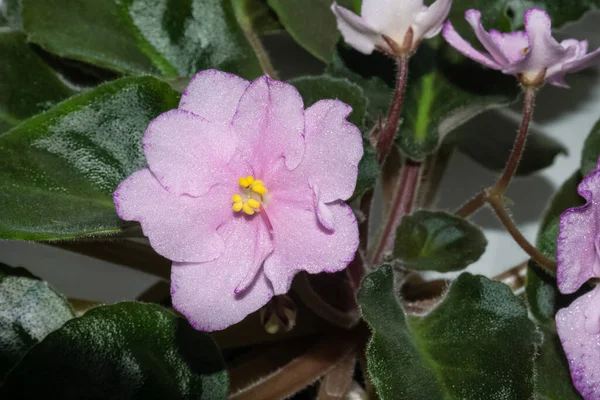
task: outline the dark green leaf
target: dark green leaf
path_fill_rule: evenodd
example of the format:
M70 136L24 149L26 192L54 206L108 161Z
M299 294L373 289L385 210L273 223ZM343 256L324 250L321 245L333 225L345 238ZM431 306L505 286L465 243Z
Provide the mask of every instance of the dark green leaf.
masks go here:
M537 391L541 398L549 400L576 400L582 398L574 387L571 378L569 370L568 362L564 354L558 335L554 332L545 328L542 330L544 337L544 342L540 349L539 354L535 361L537 374L536 383Z
M549 275L534 263L530 261L528 268L525 294L530 311L537 321L547 327L554 327L554 317L557 310L567 305L573 300L574 296L565 296L560 294L557 288L555 278ZM560 216L566 209L582 205L584 200L577 194L577 186L581 179L579 172L576 172L564 183L551 200L542 219L536 245L543 254L552 259L556 259L556 250Z
M600 119L592 129L585 142L582 153L581 169L581 173L584 177L595 171L599 160L600 154Z
M483 126L472 127L463 131L454 139L459 150L483 166L494 171L502 171L505 166L513 147L516 131L512 130L504 131L496 128L489 133ZM567 154L566 148L558 141L542 133L529 133L526 148L516 173L521 176L528 175L550 166L559 154Z
M150 121L161 113L177 107L178 95L165 83L151 77L123 79L103 85L92 91L72 98L39 115L28 120L0 137L0 238L35 240L63 239L117 232L124 224L116 214L111 196L118 183L135 171L145 166L141 138Z
M413 214L405 216L397 230L394 252L395 256L399 258L405 267L418 270L433 270L441 272L455 271L460 270L479 259L484 252L487 245L487 240L481 231L465 219L443 212L418 211Z
M331 62L336 44L340 36L336 23L336 19L331 10L332 1L328 0L304 0L300 1L280 0L268 0L268 3L278 15L280 21L286 29L298 43L314 56L325 62ZM348 1L341 1L337 3L347 6Z
M238 24L230 0L24 0L23 13L24 26L30 40L47 50L58 55L87 62L122 72L141 74L161 74L168 77L191 76L202 69L215 68L235 73L251 79L261 74L258 61Z
M489 109L509 104L517 96L517 85L514 79L491 71L487 71L469 62L455 64L446 57L447 45L436 50L424 43L412 58L409 67L409 80L403 108L403 119L397 138L397 142L407 156L416 160L422 160L429 154L435 151L441 139L456 128L482 112ZM339 46L337 55L328 70L332 75L345 77L360 85L369 101L370 120L374 122L379 114L385 115L393 92L395 66L390 60L380 54L365 56L345 46Z
M0 33L0 52L2 59L0 66L0 119L3 123L0 128L0 132L4 132L9 127L16 125L23 120L48 108L58 102L74 94L73 90L66 86L52 69L27 45L24 34L16 32Z
M283 31L283 27L278 20L277 16L274 12L267 4L267 0L234 0L232 3L242 27L249 27L256 35L266 35L279 33Z
M60 327L64 323L75 316L67 300L60 294L56 292L45 282L32 275L22 268L13 268L0 263L0 326L0 384L10 369L16 365L30 348L41 341L47 335Z
M506 285L482 277L464 273L453 283L448 294L441 303L424 317L409 316L405 314L394 292L392 267L385 266L365 277L357 297L364 317L374 332L367 348L368 371L382 400L395 399L532 399L534 395L534 357L541 337L535 326L528 318L526 309L521 302Z
M3 6L0 6L0 13L3 18L6 22L6 26L7 26L15 30L22 30L23 26L22 17L22 0L3 0Z
M346 79L341 79L323 75L324 76L304 77L289 80L296 87L302 96L306 107L307 107L322 99L338 99L352 107L353 111L348 120L361 129L362 128L367 105L367 101L363 94L363 90L357 85ZM357 183L353 198L359 197L374 186L378 176L379 170L375 150L365 139L364 144L365 153L359 165L359 171Z
M67 322L62 328L52 333L43 341L31 349L16 368L7 377L5 386L0 391L0 397L8 399L33 399L42 394L45 399L145 399L193 399L212 400L225 399L228 381L224 365L217 348L208 335L193 330L185 320L178 318L160 306L148 304L126 302L92 309L80 317Z

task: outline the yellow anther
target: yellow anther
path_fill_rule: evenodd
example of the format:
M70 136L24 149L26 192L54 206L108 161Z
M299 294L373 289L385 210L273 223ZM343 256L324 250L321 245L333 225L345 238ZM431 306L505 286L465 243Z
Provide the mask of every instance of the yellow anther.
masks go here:
M255 210L249 206L248 202L247 202L243 204L243 211L248 215L253 215L255 212Z
M260 205L260 202L253 198L251 198L247 200L247 204L252 208L255 209L259 209Z
M253 187L255 185L264 185L263 181L261 180L254 180L253 185L252 183Z
M260 185L254 185L252 186L252 190L257 193L262 195L268 192L265 186L258 184Z
M250 175L246 177L246 181L247 181L249 185L252 185L255 181L253 177L253 176Z
M239 185L246 188L249 186L250 186L250 184L247 180L247 178L239 178L238 181Z
M527 54L528 50L529 52L529 47L525 47L522 51L523 56L524 55Z
M242 197L240 196L242 195L236 194L232 196L232 201L235 203L242 203L243 201Z
M232 209L236 212L237 212L241 211L244 205L243 206L242 202L237 202L233 204Z

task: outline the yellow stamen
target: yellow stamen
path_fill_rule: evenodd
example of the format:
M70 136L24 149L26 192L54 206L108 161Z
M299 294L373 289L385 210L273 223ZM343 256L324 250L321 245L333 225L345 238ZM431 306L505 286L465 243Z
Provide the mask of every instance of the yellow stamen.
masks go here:
M243 211L248 215L253 215L255 212L255 210L250 207L246 201L243 206Z
M267 190L265 186L258 184L260 185L254 185L252 186L252 190L257 193L262 195L267 193Z
M529 47L527 47L523 49L522 52L523 55L527 54L528 50L529 52Z
M232 209L236 212L238 212L242 210L243 206L242 202L237 202L233 204Z
M232 201L235 203L241 203L243 202L243 198L238 194L236 194L232 196Z
M260 203L258 200L251 198L247 200L246 204L248 204L251 208L255 209L259 209L260 205Z
M239 185L245 188L246 188L251 185L250 184L247 179L248 178L239 178L238 181Z
M247 181L249 185L252 185L255 181L253 177L253 176L250 175L246 177L246 181Z

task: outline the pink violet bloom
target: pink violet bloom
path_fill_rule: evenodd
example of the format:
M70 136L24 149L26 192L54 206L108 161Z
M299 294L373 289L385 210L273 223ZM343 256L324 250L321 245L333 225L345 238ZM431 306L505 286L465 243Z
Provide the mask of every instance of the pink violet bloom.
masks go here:
M524 85L538 86L546 82L552 85L562 87L569 87L564 80L566 73L574 73L600 63L600 48L588 54L588 42L574 39L566 39L559 43L552 37L550 17L545 11L533 8L526 11L524 18L525 30L507 33L502 33L495 30L485 31L481 22L481 13L477 10L471 9L466 12L465 17L473 29L476 36L486 51L484 52L477 50L457 33L450 21L445 24L443 35L447 42L464 55L490 68L502 71L503 73L518 76Z
M286 293L295 274L301 270L309 273L332 272L344 269L353 258L358 246L358 229L354 213L344 201L351 197L356 184L358 164L363 152L360 130L346 120L352 108L337 100L322 100L305 110L301 96L293 86L264 76L252 82L214 69L196 74L183 94L178 108L162 114L151 122L142 140L148 167L138 171L121 183L113 195L118 214L124 220L139 221L153 248L160 254L172 260L171 289L173 306L184 315L196 329L207 331L224 329L265 305L273 296Z
M338 27L346 42L360 52L370 55L375 48L391 55L398 55L385 38L389 39L405 52L412 52L424 38L431 38L439 34L451 8L452 0L438 0L428 7L424 5L423 0L362 0L361 17L334 2L331 8L336 17Z
M557 279L559 291L567 295L575 292L591 278L600 278L600 162L596 171L585 178L578 186L578 193L587 201L584 206L569 209L563 213L560 219L557 252ZM596 285L594 289L580 297L566 308L559 310L556 316L557 331L568 359L574 385L585 399L600 399L600 286Z

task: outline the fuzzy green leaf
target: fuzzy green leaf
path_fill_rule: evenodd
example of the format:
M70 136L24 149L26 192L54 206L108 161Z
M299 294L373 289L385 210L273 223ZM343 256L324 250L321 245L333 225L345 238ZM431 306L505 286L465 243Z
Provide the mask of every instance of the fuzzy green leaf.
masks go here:
M444 300L425 316L421 317L406 315L395 293L392 267L385 266L365 277L358 294L358 300L365 318L374 333L367 347L367 357L369 374L381 399L534 399L534 358L541 339L536 327L528 318L526 308L507 286L480 276L463 273L453 284Z
M33 399L42 393L46 399L182 399L211 400L226 399L228 380L223 361L215 344L209 336L192 329L186 321L157 305L127 302L113 305L97 307L87 312L83 316L68 321L63 327L47 336L42 342L32 348L14 370L8 375L4 387L0 389L0 398L13 399Z
M8 239L44 240L63 239L119 232L124 225L116 213L111 195L120 182L132 173L146 165L141 143L142 136L150 121L161 113L177 107L178 95L165 83L150 77L122 79L99 87L94 90L74 97L26 121L0 137L0 238Z
M485 251L487 240L481 231L465 219L443 212L418 211L413 214L405 216L397 230L394 253L400 260L405 267L418 270L433 270L441 272L457 271L463 269L480 258Z

